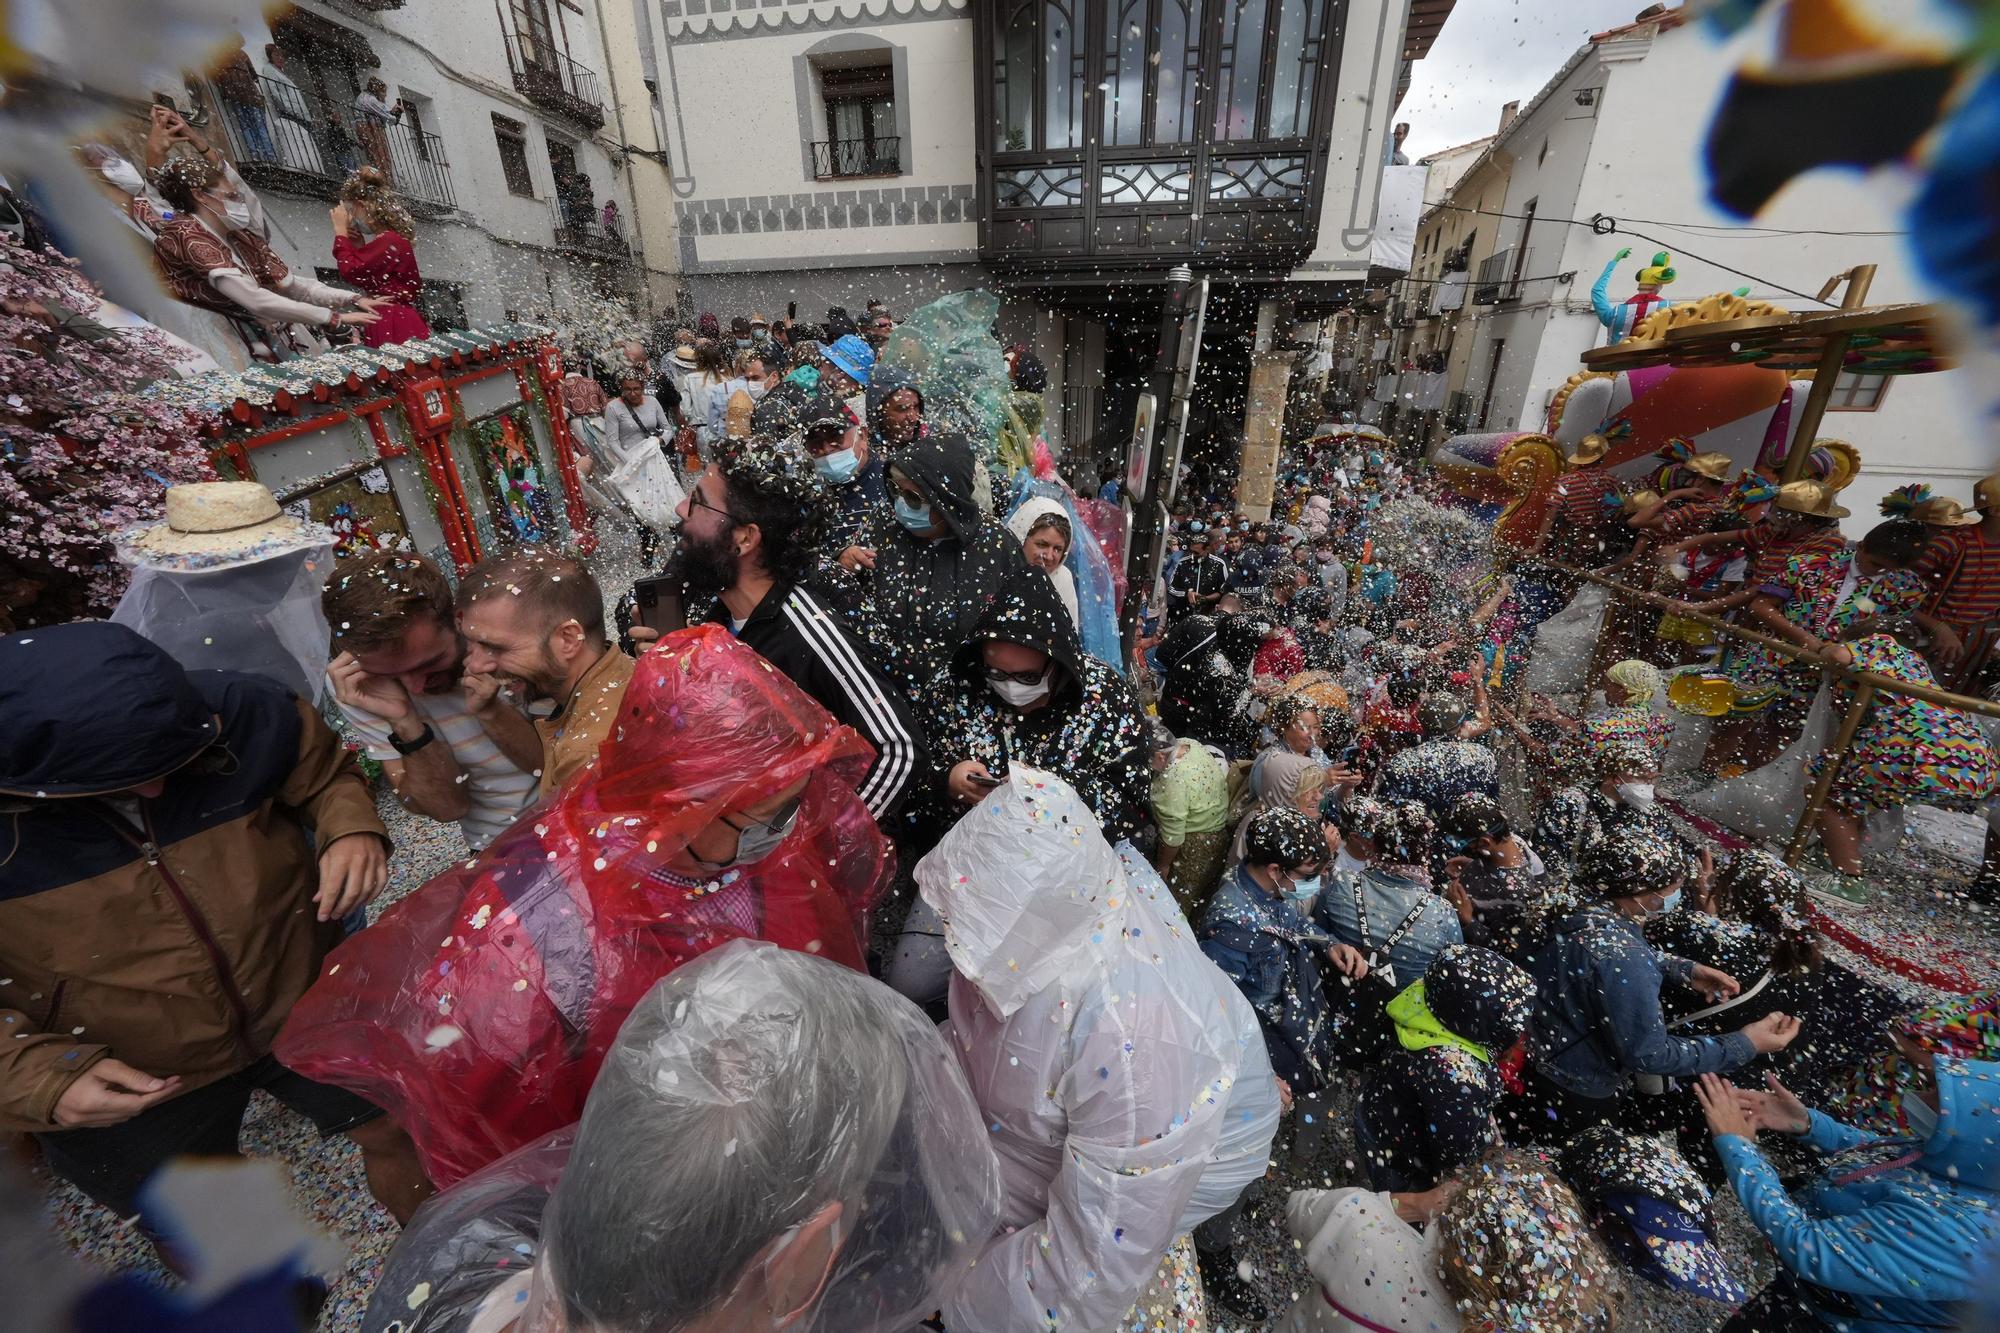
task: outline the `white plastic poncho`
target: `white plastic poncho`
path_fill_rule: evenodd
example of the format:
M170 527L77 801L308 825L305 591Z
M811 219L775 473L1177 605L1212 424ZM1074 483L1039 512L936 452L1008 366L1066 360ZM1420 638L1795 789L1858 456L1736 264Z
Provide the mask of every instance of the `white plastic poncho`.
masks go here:
M1116 855L1075 790L1055 776L1016 765L1006 782L959 822L915 870L922 897L939 912L954 967L947 1034L979 1103L1001 1163L1004 1233L987 1247L944 1310L953 1333L1096 1332L1117 1326L1175 1238L1229 1206L1266 1168L1279 1114L1277 1088L1254 1013L1226 977L1201 954L1184 920L1153 905L1170 897L1149 870Z

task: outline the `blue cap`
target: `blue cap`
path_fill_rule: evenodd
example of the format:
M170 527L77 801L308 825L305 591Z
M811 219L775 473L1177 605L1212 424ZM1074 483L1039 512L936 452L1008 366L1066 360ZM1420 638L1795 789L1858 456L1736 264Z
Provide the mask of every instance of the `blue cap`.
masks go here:
M1643 1278L1669 1288L1727 1305L1743 1302L1746 1292L1731 1272L1728 1265L1697 1217L1672 1203L1632 1190L1613 1190L1600 1201L1598 1218L1623 1220L1626 1228L1602 1228L1608 1241L1624 1261Z
M825 358L864 388L868 385L877 356L871 345L858 335L848 334L837 339L823 349Z

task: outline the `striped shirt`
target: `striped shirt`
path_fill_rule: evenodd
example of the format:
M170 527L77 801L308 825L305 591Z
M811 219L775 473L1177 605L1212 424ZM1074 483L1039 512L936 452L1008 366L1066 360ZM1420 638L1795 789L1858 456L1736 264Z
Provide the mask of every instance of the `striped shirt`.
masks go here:
M413 705L441 742L448 745L463 775L470 808L458 822L469 848L477 853L508 827L535 794L537 775L519 769L502 753L467 706L461 688L442 693L412 695ZM390 724L375 715L341 702L340 707L356 735L364 742L368 756L382 763L404 759L390 744Z
M1987 538L1979 525L1946 530L1934 539L1914 569L1931 592L1929 611L1934 617L1962 631L2000 618L2000 543Z

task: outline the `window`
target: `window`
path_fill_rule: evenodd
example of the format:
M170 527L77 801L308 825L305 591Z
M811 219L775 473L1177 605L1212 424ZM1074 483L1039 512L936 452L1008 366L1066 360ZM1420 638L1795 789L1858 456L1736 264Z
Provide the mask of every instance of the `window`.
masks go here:
M1086 68L1085 35L1078 30L1077 0L1005 0L998 9L994 77L997 141L994 148L1002 152L1082 147L1084 87Z
M1510 278L1510 286L1516 289L1517 296L1525 264L1529 253L1528 244L1538 207L1538 198L1528 201L1523 207L1523 217L1519 242L1516 247Z
M1886 393L1891 377L1884 375L1862 375L1844 372L1837 376L1827 408L1836 411L1874 411L1879 407Z
M470 327L463 304L463 288L458 283L424 279L418 302L420 310L433 331L437 333L463 331Z
M1537 157L1537 165L1538 167L1545 163L1549 150L1549 143L1547 139L1543 139Z
M892 65L885 63L819 68L825 116L825 139L815 152L815 175L818 179L899 174L902 169Z
M529 167L525 127L522 123L495 113L492 118L496 142L507 187L510 193L531 198L535 195Z

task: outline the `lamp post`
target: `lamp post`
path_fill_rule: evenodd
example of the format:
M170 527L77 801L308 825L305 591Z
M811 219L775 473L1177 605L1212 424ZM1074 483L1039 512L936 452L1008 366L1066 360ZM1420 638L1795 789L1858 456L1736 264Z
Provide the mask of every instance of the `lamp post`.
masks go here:
M1126 495L1132 517L1132 534L1126 563L1127 591L1120 618L1123 647L1128 662L1134 654L1141 601L1154 584L1163 554L1167 507L1174 478L1163 476L1165 460L1178 458L1179 449L1168 450L1169 431L1178 434L1182 415L1174 402L1193 273L1189 265L1175 265L1167 272L1155 355L1148 385L1135 410L1135 437L1132 442L1133 456L1128 459ZM1139 458L1144 458L1144 473L1137 472ZM1189 385L1178 390L1184 396Z

